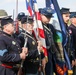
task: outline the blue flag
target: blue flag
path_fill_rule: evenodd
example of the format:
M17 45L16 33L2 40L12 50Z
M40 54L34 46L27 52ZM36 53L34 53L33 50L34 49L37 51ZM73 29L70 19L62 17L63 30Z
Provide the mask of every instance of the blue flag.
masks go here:
M46 0L46 7L51 7L52 10L53 8L54 14L54 23L52 23L56 30L57 30L56 33L55 37L55 41L58 45L59 47L59 51L60 51L62 56L61 57L62 61L61 61L57 59L59 57L55 58L55 60L56 66L61 69L62 72L62 69L65 73L63 74L62 75L65 75L67 73L66 72L64 68L65 63L67 67L65 68L71 69L71 66L69 58L65 49L64 48L64 47L66 44L67 39L66 34L66 30L64 22L62 16L60 12L60 9L58 5L57 0ZM58 73L61 73L57 71L58 75L61 75L61 74ZM60 46L59 44L60 42ZM56 22L58 23L55 23ZM59 54L60 56L60 53Z

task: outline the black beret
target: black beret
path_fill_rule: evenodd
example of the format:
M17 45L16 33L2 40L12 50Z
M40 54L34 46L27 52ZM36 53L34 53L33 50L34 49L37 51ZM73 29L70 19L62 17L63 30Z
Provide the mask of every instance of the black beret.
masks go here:
M70 18L76 18L76 12L70 12Z
M20 12L17 16L17 18L20 22L22 18L23 17L25 16L25 13L24 12Z
M33 17L29 16L25 16L21 19L21 23L23 23L21 24L28 23L32 24L34 20L33 21Z
M10 23L13 23L13 19L10 17L4 17L6 18L2 18L1 21L1 26L3 26Z
M53 17L52 14L53 14L53 10L49 7L45 7L47 8L39 9L39 12L49 18Z
M62 14L70 13L69 8L64 8L60 9L61 13Z

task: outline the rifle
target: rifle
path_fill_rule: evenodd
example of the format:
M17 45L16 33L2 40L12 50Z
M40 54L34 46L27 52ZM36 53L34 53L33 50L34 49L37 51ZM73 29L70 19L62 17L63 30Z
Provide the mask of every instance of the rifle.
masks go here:
M23 68L23 64L25 60L21 60L23 61L21 62L19 70L17 75L24 75ZM24 30L22 31L25 31L24 38L25 40L24 47L26 47L27 43L26 31ZM29 54L25 55L28 56L28 55Z

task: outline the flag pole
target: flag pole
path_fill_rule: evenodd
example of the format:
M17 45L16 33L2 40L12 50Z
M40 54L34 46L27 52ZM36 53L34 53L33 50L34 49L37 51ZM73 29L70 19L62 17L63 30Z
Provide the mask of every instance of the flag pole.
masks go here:
M40 22L38 22L38 18L40 17L40 14L37 6L34 2L36 1L34 0L33 0L32 4L33 2L33 5L34 11L33 9L35 18L36 21L36 24L38 28L37 29L38 34L37 35L38 38L37 39L41 41L40 34L39 36L40 32L39 29L38 30ZM41 54L39 50L39 58L40 62L39 60L40 69L39 67L40 71L39 69L39 75L45 75L45 68L43 67L42 66ZM41 24L42 26L42 23ZM43 29L43 26L42 27ZM45 57L46 57L46 56L45 55Z
M14 8L13 10L13 21L14 19Z
M16 0L16 17L17 19L18 11L18 0Z
M19 34L19 30L17 17L18 13L18 0L16 0L16 19L15 17L16 25L16 33Z

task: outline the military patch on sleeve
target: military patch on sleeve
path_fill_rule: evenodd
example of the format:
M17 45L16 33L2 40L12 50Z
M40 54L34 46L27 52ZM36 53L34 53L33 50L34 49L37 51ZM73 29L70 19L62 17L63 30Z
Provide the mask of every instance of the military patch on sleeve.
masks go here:
M0 50L0 56L1 56L5 55L3 54L9 51L6 49L3 50Z

